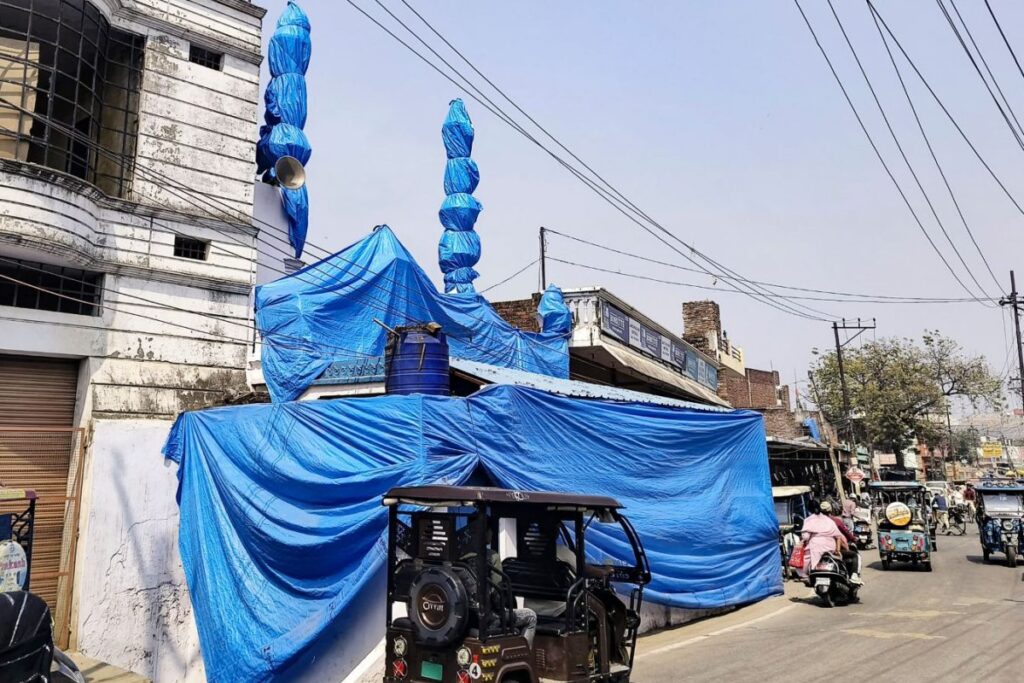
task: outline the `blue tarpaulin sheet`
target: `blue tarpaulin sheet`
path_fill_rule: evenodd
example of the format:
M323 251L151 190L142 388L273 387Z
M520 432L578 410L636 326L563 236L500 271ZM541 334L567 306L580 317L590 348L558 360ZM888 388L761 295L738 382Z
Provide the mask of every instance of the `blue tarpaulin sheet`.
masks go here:
M568 377L568 342L566 332L531 333L518 330L501 318L481 295L474 293L459 295L440 293L388 226L381 226L367 237L345 249L284 278L256 288L256 324L262 339L262 371L273 401L296 400L334 361L359 361L384 355L388 332L377 321L389 327L430 322L439 323L448 337L451 356L562 378Z
M207 675L211 681L284 681L308 663L309 653L330 628L345 628L345 610L380 571L385 555L386 513L379 500L391 486L463 482L481 466L498 486L527 490L551 490L611 495L623 503L649 554L653 579L646 596L663 605L709 609L754 601L781 592L777 522L771 496L763 418L747 411L717 412L564 397L522 387L494 385L468 398L401 396L232 407L182 414L172 430L164 454L179 463L180 549L196 618ZM619 537L597 533L590 539L594 551L626 561L632 555Z

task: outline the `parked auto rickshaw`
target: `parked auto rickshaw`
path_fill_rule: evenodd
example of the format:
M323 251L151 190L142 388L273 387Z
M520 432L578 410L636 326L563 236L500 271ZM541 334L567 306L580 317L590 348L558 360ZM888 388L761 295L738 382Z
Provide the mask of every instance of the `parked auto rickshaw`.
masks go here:
M979 532L984 561L988 562L992 553L1004 553L1007 567L1016 567L1017 557L1024 546L1024 486L1014 482L1009 482L1004 485L993 483L984 483L976 487L977 496L977 511L979 523Z
M932 570L931 555L935 548L934 541L929 529L930 511L926 503L927 489L918 482L902 481L870 482L869 489L878 529L878 548L883 569L888 571L893 561L909 562L928 571Z
M616 500L602 496L437 485L391 489L382 500L389 513L387 562L386 657L385 683L478 682L485 683L535 683L558 680L567 683L628 683L633 665L644 587L651 579L649 564L639 538ZM589 541L596 532L618 538L627 559L604 557ZM517 622L517 597L536 616L536 633L531 644ZM515 555L500 560L501 534L515 547Z
M807 515L807 503L810 499L812 491L809 486L781 486L772 488L772 492L776 514L779 522L779 532L780 552L783 571L784 576L793 573L788 566L788 560L798 539L803 520Z

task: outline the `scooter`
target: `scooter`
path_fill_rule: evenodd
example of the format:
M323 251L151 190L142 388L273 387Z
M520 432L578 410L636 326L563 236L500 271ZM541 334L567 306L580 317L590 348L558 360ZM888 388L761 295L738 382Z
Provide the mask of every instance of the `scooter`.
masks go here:
M830 552L822 555L818 562L809 572L809 582L814 588L816 594L824 607L830 608L839 603L846 604L858 601L858 592L862 585L851 583L849 572L841 556L834 552Z
M856 538L856 543L859 550L871 549L873 542L873 535L869 512L858 510L853 516L853 525L851 529Z

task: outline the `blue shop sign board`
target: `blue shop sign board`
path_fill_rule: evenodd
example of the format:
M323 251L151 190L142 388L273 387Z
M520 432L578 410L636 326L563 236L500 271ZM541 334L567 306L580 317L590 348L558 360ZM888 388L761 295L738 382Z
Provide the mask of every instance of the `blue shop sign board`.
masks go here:
M635 349L667 363L681 373L716 391L718 382L717 368L700 358L695 350L662 334L632 318L624 312L606 301L601 301L601 327L602 331Z

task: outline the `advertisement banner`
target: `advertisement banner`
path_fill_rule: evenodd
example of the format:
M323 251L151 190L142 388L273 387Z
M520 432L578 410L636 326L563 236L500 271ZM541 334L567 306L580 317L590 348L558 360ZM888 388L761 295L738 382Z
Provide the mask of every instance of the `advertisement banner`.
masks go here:
M624 313L604 302L602 307L601 326L602 330L610 334L623 342L629 343L629 319Z
M982 453L980 454L985 458L1001 458L1003 455L1003 448L1002 444L993 442L982 443L981 449Z

